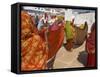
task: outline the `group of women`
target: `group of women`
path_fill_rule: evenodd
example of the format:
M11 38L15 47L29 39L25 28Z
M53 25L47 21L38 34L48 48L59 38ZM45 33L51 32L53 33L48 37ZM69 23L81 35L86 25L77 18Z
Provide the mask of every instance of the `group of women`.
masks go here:
M70 51L73 47L74 43L73 45L74 40L76 37L75 28L75 24L74 26L73 21L66 21L65 23L64 17L58 16L53 16L52 20L55 22L51 23L53 24L46 22L49 21L47 18L47 14L45 12L45 20L44 24L43 22L41 27L40 25L41 25L41 21L43 21L42 17L40 16L38 20L37 17L35 21L35 17L33 17L30 15L29 15L27 11L21 11L21 70L25 71L30 70L40 70L53 68L53 63L57 52L62 45L63 44L64 36L65 34L66 38L66 49ZM91 32L88 38L87 39L86 48L89 54L88 60L89 60L87 65L89 66L93 64L94 65L93 63L95 63L95 40L94 36L95 36L95 31L94 26L92 30L91 28ZM94 33L92 33L93 31ZM91 55L92 54L94 55Z

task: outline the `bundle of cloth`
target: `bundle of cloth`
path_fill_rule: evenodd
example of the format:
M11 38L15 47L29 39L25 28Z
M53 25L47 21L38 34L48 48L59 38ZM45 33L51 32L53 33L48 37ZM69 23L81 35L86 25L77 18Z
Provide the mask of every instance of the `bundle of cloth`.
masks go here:
M47 52L45 43L40 36L39 37L38 31L34 24L35 23L31 20L34 18L30 18L32 17L25 11L21 11L21 70L23 71L38 70L47 69L47 62L46 64L48 57L48 50Z

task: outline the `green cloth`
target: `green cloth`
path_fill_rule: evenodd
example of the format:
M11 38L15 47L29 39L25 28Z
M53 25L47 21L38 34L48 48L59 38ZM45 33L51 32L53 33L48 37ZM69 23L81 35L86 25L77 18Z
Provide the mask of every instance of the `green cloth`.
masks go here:
M73 37L73 34L71 28L71 22L70 21L66 21L65 28L65 32L67 40L70 39L74 38Z

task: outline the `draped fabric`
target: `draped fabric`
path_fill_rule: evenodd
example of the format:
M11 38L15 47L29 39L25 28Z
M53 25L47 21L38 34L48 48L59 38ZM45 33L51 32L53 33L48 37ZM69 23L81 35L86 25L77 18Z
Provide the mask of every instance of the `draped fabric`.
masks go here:
M64 25L62 21L60 24L55 24L57 25L53 24L50 28L49 26L48 40L48 44L49 52L48 59L49 59L56 55L57 52L63 43L64 37Z
M66 49L69 51L71 51L72 47L73 49L74 42L73 44L76 34L75 29L73 23L70 21L66 21L65 28L65 33L67 45L66 43Z
M88 38L87 39L86 43L86 47L88 54L87 68L88 67L92 67L96 66L95 63L95 24L93 24L91 30L91 32Z
M95 67L96 65L95 58L95 54L88 54L88 56L87 67Z
M46 35L47 37L46 32L47 28L45 27L43 28L39 31L39 34L44 41L46 41Z
M88 25L83 24L79 27L75 26L74 27L76 35L75 36L74 43L77 45L82 45L86 39L87 38L88 30Z
M51 25L50 26L48 25L48 32L47 33L45 33L46 32L46 29L45 28L41 30L41 29L39 33L43 40L47 42L48 45L48 59L52 58L54 56L56 55L57 52L63 43L63 40L64 40L64 23L62 21L60 23L57 23L58 21L55 22ZM44 38L47 37L47 40ZM46 34L46 35L45 34Z
M51 58L56 55L57 52L60 48L63 43L64 37L64 23L62 22L57 23L55 22L57 24L54 24L50 27L48 27L48 31L46 35L45 33L47 30L46 26L45 28L44 26L39 32L35 26L34 21L34 17L31 18L31 17L27 12L23 11L21 13L21 70L25 71L28 70L36 70L47 69L47 61ZM47 44L48 44L48 48L47 49ZM47 36L47 40L45 39ZM46 43L47 41L48 43Z
M71 24L71 22L70 21L66 21L65 28L65 32L67 39L68 41L68 39L72 39L73 37L72 29Z
M32 37L31 37L24 41L20 41L22 42L22 46L21 51L22 51L21 55L22 59L22 70L37 70L46 69L46 63L48 55L48 52L46 51L46 47L44 43L40 37L41 36L35 35L37 34L32 34Z
M92 53L93 50L95 50L95 31L94 31L90 33L90 35L87 40L87 47L88 53Z
M39 35L37 30L34 24L33 22L32 24L31 17L27 12L23 11L21 13L21 70L23 71L38 70L45 69L47 68L46 61L47 63L48 54L48 50L47 52L46 47L45 43Z

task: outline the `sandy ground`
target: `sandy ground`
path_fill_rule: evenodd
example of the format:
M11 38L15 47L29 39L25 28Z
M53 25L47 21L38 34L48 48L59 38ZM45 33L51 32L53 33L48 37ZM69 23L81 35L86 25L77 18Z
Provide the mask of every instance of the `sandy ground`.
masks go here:
M61 47L58 52L56 56L56 58L54 62L53 68L72 68L75 67L73 68L78 67L84 67L84 64L78 60L78 59L80 55L81 52L82 54L85 50L85 41L81 46L72 50L72 52L66 50L64 46ZM82 60L86 62L84 58L84 55L82 59Z

